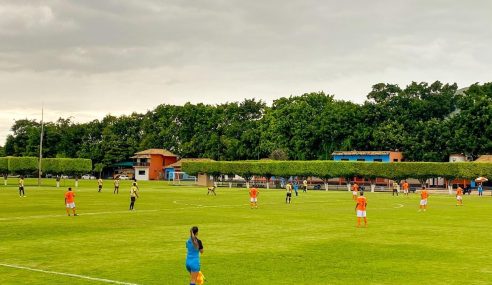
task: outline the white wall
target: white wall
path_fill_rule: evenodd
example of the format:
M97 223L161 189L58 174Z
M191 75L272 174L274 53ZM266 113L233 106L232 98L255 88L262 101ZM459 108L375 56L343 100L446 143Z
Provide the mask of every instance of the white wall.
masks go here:
M135 178L137 181L141 181L141 180L145 181L149 180L149 168L135 168ZM141 175L140 173L141 171L145 171L145 174Z
M464 162L466 161L466 157L462 155L450 155L449 158L449 162Z

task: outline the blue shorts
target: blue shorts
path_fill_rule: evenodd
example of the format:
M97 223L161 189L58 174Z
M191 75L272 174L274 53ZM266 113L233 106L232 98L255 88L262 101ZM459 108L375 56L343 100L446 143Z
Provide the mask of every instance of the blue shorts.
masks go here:
M190 260L186 260L186 268L188 272L199 272L200 270L200 261L197 259L194 259Z

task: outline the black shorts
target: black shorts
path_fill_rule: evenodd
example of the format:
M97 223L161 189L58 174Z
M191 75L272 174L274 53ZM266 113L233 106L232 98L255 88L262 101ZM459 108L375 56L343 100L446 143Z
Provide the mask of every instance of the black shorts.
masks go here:
M102 189L102 185L99 185L98 188L101 189Z
M20 189L18 190L24 191L24 187L22 186L18 188Z
M134 202L135 202L136 198L137 197L131 197L131 201Z
M287 197L291 197L292 193L290 192L288 192L287 195Z

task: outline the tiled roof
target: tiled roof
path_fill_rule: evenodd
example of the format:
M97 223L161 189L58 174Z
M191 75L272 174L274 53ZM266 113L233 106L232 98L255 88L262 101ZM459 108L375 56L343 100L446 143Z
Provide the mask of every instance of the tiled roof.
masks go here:
M135 156L146 155L160 155L170 157L176 157L178 156L174 154L167 150L163 149L146 149L148 150L141 151L136 153Z
M333 155L387 155L393 152L391 151L336 151L331 154Z
M491 163L492 161L492 155L482 155L477 159L476 158L475 162L486 162Z

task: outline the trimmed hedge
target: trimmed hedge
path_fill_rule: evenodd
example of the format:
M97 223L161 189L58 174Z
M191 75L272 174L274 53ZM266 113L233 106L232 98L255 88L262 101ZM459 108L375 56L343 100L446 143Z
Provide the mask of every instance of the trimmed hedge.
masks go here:
M461 163L435 162L402 162L392 163L370 162L328 161L217 161L197 162L190 161L182 163L183 171L193 175L200 173L205 173L216 176L223 174L236 174L243 177L248 180L254 175L269 177L274 176L284 177L295 176L313 176L323 178L348 177L361 176L369 179L382 178L386 178L396 180L401 180L409 178L414 178L422 181L434 177L443 177L449 179L461 178L472 179L481 176L492 177L492 163L481 163L465 162Z
M57 175L60 174L81 174L92 171L92 162L90 159L72 158L43 158L42 163L42 173L48 173Z
M7 174L8 172L8 158L6 157L0 157L0 174Z
M42 158L42 173L59 174L81 174L89 172L92 170L92 162L90 159L72 158ZM0 157L0 173L6 173L19 174L21 175L33 173L37 171L39 166L39 159L35 157Z
M8 169L10 173L22 175L29 174L36 172L38 168L38 158L34 157L7 157L8 159Z

